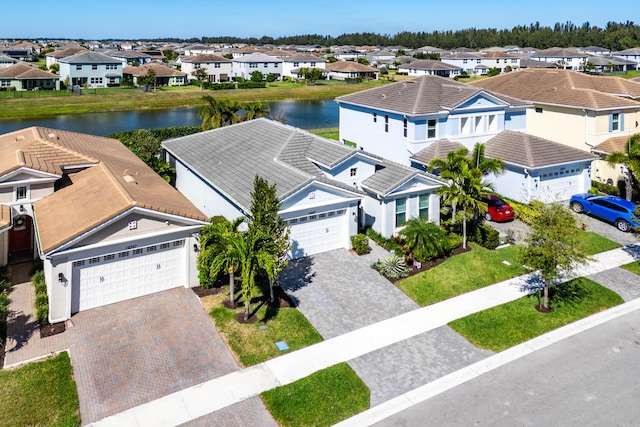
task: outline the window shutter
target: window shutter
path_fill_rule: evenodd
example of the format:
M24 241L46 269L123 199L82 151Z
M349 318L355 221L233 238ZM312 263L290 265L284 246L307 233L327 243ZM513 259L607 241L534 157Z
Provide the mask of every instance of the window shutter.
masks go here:
M609 114L609 123L608 132L612 132L613 128L613 114Z
M624 113L619 113L619 131L624 131Z

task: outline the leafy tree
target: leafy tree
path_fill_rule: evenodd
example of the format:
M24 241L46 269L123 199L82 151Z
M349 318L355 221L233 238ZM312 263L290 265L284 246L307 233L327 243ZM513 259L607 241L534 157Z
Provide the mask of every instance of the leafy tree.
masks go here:
M157 80L155 71L153 69L149 69L145 75L138 77L137 81L139 85L145 86L147 88L153 86L155 91L156 82Z
M209 77L205 68L199 67L194 70L191 74L196 78L200 85L200 89L202 89L204 83L209 81Z
M446 230L432 222L430 222L424 218L412 218L405 222L404 227L398 234L405 240L405 242L415 259L421 262L437 258L445 254L449 249Z
M370 61L367 59L363 57L360 57L355 61L363 65L369 66L370 65Z
M487 73L487 76L490 77L496 76L500 74L500 70L498 68L494 67L490 69L489 69Z
M165 162L161 156L162 147L161 146L161 139L154 135L154 131L143 129L133 131L114 134L110 136L119 140L137 156L164 179L168 182L175 176L175 169Z
M539 202L531 205L540 213L533 220L530 232L525 240L528 245L522 249L521 255L523 263L539 271L543 282L543 291L542 301L540 302L540 289L538 289L539 306L545 310L549 310L549 288L562 273L570 273L579 265L585 264L589 258L578 246L578 242L580 230L576 227L576 220L570 212L559 204L546 205Z
M313 67L311 68L302 68L299 72L300 76L304 78L306 82L319 80L323 78L323 73L322 69L321 69Z
M60 67L58 63L54 63L49 67L49 71L52 73L58 74L59 72L59 67Z
M624 165L627 170L624 176L625 178L625 188L626 192L625 196L627 200L632 201L633 185L637 183L637 177L640 176L640 134L633 134L628 140L625 148L625 152L615 152L610 154L605 158L609 166L614 167L618 164Z
M256 82L262 82L264 78L262 72L255 70L257 71L253 71L250 76L250 80Z

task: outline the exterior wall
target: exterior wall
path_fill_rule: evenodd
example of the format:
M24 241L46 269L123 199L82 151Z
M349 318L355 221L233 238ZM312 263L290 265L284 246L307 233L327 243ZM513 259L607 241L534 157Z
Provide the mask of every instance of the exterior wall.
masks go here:
M195 206L208 217L212 217L217 215L221 215L231 221L239 217L245 215L234 204L203 181L184 165L174 160L169 162L176 168L176 189L179 191Z
M129 215L116 221L107 227L95 233L83 240L83 244L94 244L123 239L133 239L139 236L143 236L150 233L166 231L172 229L182 228L184 224L171 220L163 218L153 217L137 212ZM129 229L129 225L131 221L135 221L136 225L135 229Z
M355 185L355 187L360 188L361 181L365 180L375 174L375 163L366 161L360 158L354 157L344 162L333 169L325 172L328 177L349 185ZM357 168L357 175L353 178L350 173L352 168Z
M232 74L232 62L217 62L215 63L201 63L199 67L205 69L211 82L215 82L228 81ZM189 62L182 62L182 71L186 73L189 81L197 79L192 74L196 68L196 64Z
M284 60L282 64L282 75L290 77L298 77L290 71L294 69L307 68L316 68L324 70L325 68L325 63L323 59L318 58L318 61L301 61L295 62Z
M107 87L110 80L106 75L118 75L117 80L118 84L122 78L123 72L122 63L114 64L97 64L97 69L93 69L93 64L71 64L63 62L60 62L60 81L65 82L68 76L70 85L74 84L74 78L77 80L75 84L81 85L86 83L88 87ZM114 69L107 69L107 65L117 67ZM92 79L103 79L100 81L96 81L92 83ZM81 70L77 70L77 66L81 66Z
M420 194L429 194L429 221L439 224L440 218L439 212L440 210L440 204L438 195L434 192L423 192L395 194L397 195L387 197L382 203L381 208L382 213L380 222L374 222L372 228L385 237L390 237L398 234L402 227L395 227L395 217L396 199L406 198L406 220L418 217L419 197Z
M232 76L236 78L241 77L247 80L251 78L251 74L255 71L260 71L263 75L263 80L268 74L272 73L282 77L282 62L255 62L251 63L234 61L232 64ZM252 63L257 66L252 67Z
M504 197L523 203L528 203L532 200L531 187L535 188L535 184L530 176L524 173L524 168L509 165L504 174L502 174L497 177L495 175L491 174L486 177L487 182L492 183L496 192Z

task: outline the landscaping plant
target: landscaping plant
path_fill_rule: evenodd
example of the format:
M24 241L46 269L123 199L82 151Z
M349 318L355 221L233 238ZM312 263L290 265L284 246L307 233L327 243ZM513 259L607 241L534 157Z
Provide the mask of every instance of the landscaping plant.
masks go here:
M362 234L357 234L351 237L352 247L357 254L361 255L369 253L372 250L369 246L368 238Z
M389 279L397 279L409 276L409 271L404 260L403 256L393 253L386 257L377 261L372 264L372 267L379 271L382 274Z

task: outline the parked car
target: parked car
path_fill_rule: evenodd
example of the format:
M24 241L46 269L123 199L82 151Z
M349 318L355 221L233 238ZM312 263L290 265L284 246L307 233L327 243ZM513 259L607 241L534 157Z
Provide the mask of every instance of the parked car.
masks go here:
M640 219L634 216L634 212L636 208L636 204L619 197L613 196L597 196L589 193L575 194L570 199L570 208L575 212L588 214L615 225L620 230L624 232L628 232L634 227L640 226Z
M487 210L485 214L485 219L488 221L493 221L500 222L513 220L514 216L514 211L512 207L507 203L499 197L495 195L490 195L492 196L485 197L484 200L487 204Z

